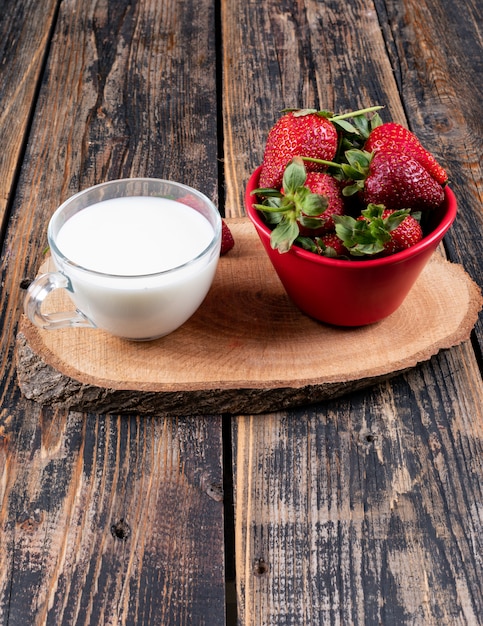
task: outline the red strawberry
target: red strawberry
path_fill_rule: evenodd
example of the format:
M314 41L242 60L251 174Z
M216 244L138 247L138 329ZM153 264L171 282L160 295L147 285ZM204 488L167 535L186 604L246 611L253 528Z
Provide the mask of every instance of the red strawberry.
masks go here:
M333 218L334 215L342 215L345 209L344 202L341 191L340 184L336 179L327 173L315 172L309 172L306 177L305 186L314 194L318 194L326 197L328 203L326 209L319 215L315 217L322 221L320 226L316 228L309 228L304 226L299 219L299 224L300 234L306 236L312 236L317 235L334 230L335 226Z
M431 176L421 164L412 157L406 154L398 152L381 150L376 152L369 164L368 173L363 185L361 196L364 204L382 204L393 209L431 210L440 206L444 199L443 187Z
M233 236L228 226L224 220L222 220L222 234L220 256L221 256L227 253L233 248L235 244Z
M296 243L304 249L319 255L332 258L343 257L346 259L349 257L349 252L342 241L334 231L325 233L320 236L312 237L300 237Z
M392 254L399 251L406 249L416 244L422 239L423 233L420 224L416 218L407 211L397 211L393 209L385 209L383 205L369 205L367 209L363 211L358 220L363 220L374 227L373 230L376 238L380 238L384 249L384 255Z
M199 211L203 208L203 203L200 199L195 196L191 194L187 193L187 194L179 198L177 198L177 201Z
M384 205L378 205L370 204L357 219L348 216L336 217L336 233L350 253L355 256L375 255L384 256L409 248L419 242L423 235L421 227L417 219L406 210L385 209Z
M388 150L402 152L412 157L419 162L430 175L439 183L443 185L448 181L448 176L444 168L440 166L433 155L423 147L418 138L410 131L398 123L389 122L376 127L371 131L367 140L364 146L364 150L375 153Z
M329 205L329 199L326 193L320 194L312 191L306 182L308 176L303 160L296 156L283 173L283 186L281 190L265 188L255 189L252 194L264 197L263 204L254 204L254 207L262 211L268 224L274 225L271 236L271 243L272 247L282 253L287 252L299 235L310 236L326 231L326 218L325 213ZM328 182L329 175L324 175L323 181L312 181L323 185L324 190L329 190L332 196L339 192L338 187L330 186ZM336 204L327 217L332 222L333 216L340 209ZM334 181L335 186L338 182Z
M343 256L348 256L349 252L335 232L328 232L323 234L320 238L317 238L317 242L322 250L323 250L322 255L332 257Z
M411 215L408 215L395 229L391 231L391 241L383 246L386 254L390 254L395 252L404 250L411 247L417 243L422 239L423 235L422 229L419 222ZM382 213L382 219L385 220L396 211L387 209Z
M260 187L280 189L285 168L295 156L303 156L331 161L335 157L338 143L338 137L336 127L326 117L312 110L290 111L280 117L268 134L259 182ZM323 171L327 167L316 163L306 163L307 171Z

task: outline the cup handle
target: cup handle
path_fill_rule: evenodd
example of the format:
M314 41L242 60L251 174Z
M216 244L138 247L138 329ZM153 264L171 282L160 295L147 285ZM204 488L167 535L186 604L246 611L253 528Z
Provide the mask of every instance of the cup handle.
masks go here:
M35 325L44 329L51 330L69 327L87 327L94 328L97 326L79 310L71 311L47 313L42 313L41 308L44 301L51 292L56 289L64 289L72 291L71 285L69 279L63 274L59 272L48 272L37 277L30 285L27 291L24 302L24 311L29 320Z

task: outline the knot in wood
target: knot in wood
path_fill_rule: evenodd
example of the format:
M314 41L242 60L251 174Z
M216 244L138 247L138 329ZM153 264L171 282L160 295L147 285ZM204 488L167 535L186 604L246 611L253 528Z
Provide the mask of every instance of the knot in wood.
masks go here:
M221 485L217 484L211 484L207 487L206 491L207 495L214 500L218 502L224 501L223 500L224 495L223 493L223 489Z
M44 519L44 513L38 509L34 510L36 511L30 512L25 511L21 513L17 519L17 522L22 530L28 533L32 533L37 530L42 523Z
M253 574L258 577L264 576L268 573L269 569L268 563L265 561L263 557L258 557L260 558L255 559L253 565Z
M124 541L127 540L130 535L131 531L130 527L122 517L119 521L111 525L111 533L113 537Z
M19 287L20 285L20 289L25 290L29 287L33 280L32 278L23 278L20 282Z

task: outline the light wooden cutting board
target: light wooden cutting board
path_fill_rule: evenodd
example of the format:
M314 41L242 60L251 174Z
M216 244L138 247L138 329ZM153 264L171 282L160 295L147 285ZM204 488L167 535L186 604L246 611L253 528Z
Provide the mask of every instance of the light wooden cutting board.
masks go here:
M468 339L482 304L481 291L460 265L449 263L436 252L402 306L390 317L374 325L352 329L331 327L313 320L300 312L288 298L264 251L252 224L245 218L228 220L235 239L235 248L220 260L213 288L196 314L178 330L164 338L145 343L129 342L92 329L67 329L47 331L34 327L24 316L20 324L16 349L18 378L22 392L29 398L41 403L99 412L119 412L188 414L266 412L335 397L392 376L429 358L440 350L449 348ZM64 291L55 292L63 308L73 308Z

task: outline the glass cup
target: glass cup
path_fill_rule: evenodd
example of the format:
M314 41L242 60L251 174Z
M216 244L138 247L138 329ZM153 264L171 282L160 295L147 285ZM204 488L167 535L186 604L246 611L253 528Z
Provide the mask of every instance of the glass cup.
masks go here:
M45 273L36 278L27 290L24 305L25 314L32 323L44 329L79 327L101 328L113 335L132 340L150 340L169 334L188 320L201 304L210 288L217 268L221 243L221 217L215 205L202 193L183 184L159 179L131 178L106 182L77 193L61 205L52 216L48 228L48 243L56 271ZM73 311L45 311L47 296L55 289L65 289L77 308Z

